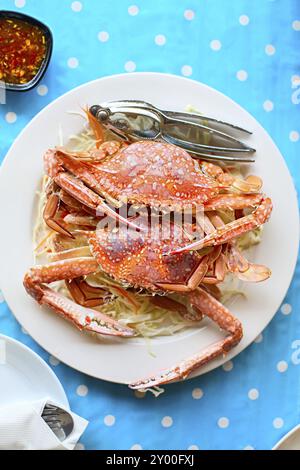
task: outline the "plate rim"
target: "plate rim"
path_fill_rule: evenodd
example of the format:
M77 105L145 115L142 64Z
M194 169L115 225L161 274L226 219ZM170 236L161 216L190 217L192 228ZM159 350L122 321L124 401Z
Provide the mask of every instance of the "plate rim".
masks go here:
M272 448L271 450L275 450L273 451L279 450L283 450L279 448L282 444L294 434L296 434L299 430L299 444L300 442L300 424L298 424L295 426L289 431L284 435L282 437ZM292 450L290 449L283 449L286 450Z
M57 376L51 368L41 356L28 346L16 339L7 335L0 333L0 340L4 340L6 342L11 344L15 348L20 350L33 357L39 364L43 368L44 368L55 384L61 396L64 400L64 403L60 403L64 406L70 408L69 400L63 387Z
M157 72L133 72L129 74L125 73L115 74L101 77L81 84L62 94L49 103L34 116L19 133L9 148L4 158L0 168L0 180L4 171L10 154L14 146L21 138L31 124L37 120L42 113L49 108L53 106L61 99L89 85L107 80L121 78L127 76L169 77L199 85L219 95L229 101L249 117L256 122L257 126L265 133L271 143L281 156L282 164L284 165L289 177L291 185L294 191L296 205L298 209L297 214L297 232L295 240L299 239L300 230L299 207L297 198L295 185L287 164L282 154L273 139L258 120L248 110L244 108L237 102L222 92L200 81L174 74ZM253 343L254 339L244 339L244 344L242 350L237 350L238 346L230 351L226 356L226 361L221 358L217 359L209 363L204 370L201 368L189 376L186 380L192 379L218 368L227 361L238 355L246 349L249 345ZM295 272L299 251L299 243L294 247L295 253L294 260L290 264L290 273L285 291L276 308L274 306L274 312L261 331L264 331L274 317L287 293ZM104 380L112 383L121 384L128 383L121 380L110 378L102 378L97 375L85 370L81 367L75 366L70 362L58 357L63 363L80 372L100 380ZM4 297L8 305L11 312L17 320L21 323L6 298L5 288L1 287ZM36 343L45 349L43 345L30 332L30 335Z

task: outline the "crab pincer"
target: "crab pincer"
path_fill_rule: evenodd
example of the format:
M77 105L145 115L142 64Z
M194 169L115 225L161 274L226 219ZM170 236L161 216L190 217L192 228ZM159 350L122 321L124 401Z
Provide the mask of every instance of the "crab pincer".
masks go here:
M198 308L200 312L212 319L223 331L227 332L227 336L188 358L183 360L179 363L165 370L151 376L136 381L129 385L130 388L140 390L164 384L175 381L184 379L190 375L194 370L204 365L210 361L222 355L226 355L231 349L239 343L242 338L243 334L242 326L239 320L233 316L225 306L224 306L210 294L202 288L199 287L189 294L191 305Z
M135 330L125 326L106 315L93 309L82 306L58 292L49 287L45 284L60 280L75 278L93 273L98 269L98 264L93 258L84 257L54 262L48 265L38 266L31 267L24 277L24 286L26 290L39 304L48 306L59 315L72 322L78 329L105 335L130 337L135 335Z

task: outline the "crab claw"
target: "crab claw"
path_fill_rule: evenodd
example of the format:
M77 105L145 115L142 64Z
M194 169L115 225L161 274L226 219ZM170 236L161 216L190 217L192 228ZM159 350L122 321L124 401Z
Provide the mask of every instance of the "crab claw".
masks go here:
M210 345L201 351L171 367L161 372L129 384L129 388L141 390L151 387L157 386L179 380L185 379L191 372L223 354L227 354L233 347L237 345L242 338L243 334L242 326L239 320L232 315L229 310L205 290L199 287L189 294L190 303L193 307L197 307L201 313L207 316L221 328L228 336Z
M127 337L135 336L134 330L125 326L105 315L93 309L84 307L51 290L50 288L46 287L44 291L44 296L43 301L45 302L63 316L69 320L81 330L84 330L100 334Z
M78 329L99 334L114 336L131 337L135 335L135 331L132 329L124 326L118 322L103 314L93 309L84 307L76 303L59 293L44 285L40 285L30 286L30 279L25 276L24 284L27 291L32 294L32 287L35 291L35 298L41 304L46 305L55 311L59 315L72 322Z
M58 261L48 265L32 267L26 274L23 282L26 290L39 304L48 306L60 316L70 321L79 329L100 334L107 335L127 337L131 337L135 335L135 331L132 329L123 325L117 321L106 315L93 309L82 306L44 284L64 279L73 279L81 275L85 275L93 273L98 268L98 263L92 258L78 258Z

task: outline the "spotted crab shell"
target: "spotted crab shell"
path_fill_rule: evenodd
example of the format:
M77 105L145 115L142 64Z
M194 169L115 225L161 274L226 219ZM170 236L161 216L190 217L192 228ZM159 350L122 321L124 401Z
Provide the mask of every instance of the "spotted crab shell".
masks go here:
M174 247L183 246L190 240L180 226L173 224L166 224L159 225L159 233L153 233L154 227L147 232L148 222L147 218L141 217L134 222L146 230L142 232L138 232L123 225L117 229L99 228L90 236L89 242L91 251L103 271L122 283L155 291L160 289L155 284L160 282L169 283L186 283L191 274L198 266L201 256L197 251L190 252L179 255L170 255L166 254Z

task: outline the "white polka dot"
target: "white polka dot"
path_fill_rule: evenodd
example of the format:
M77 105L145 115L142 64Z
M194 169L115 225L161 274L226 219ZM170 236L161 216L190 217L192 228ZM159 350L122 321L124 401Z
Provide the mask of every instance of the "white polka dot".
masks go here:
M200 388L197 388L193 389L192 393L192 397L195 399L200 399L202 398L204 394L202 389Z
M136 5L132 5L128 7L128 11L129 15L134 16L135 16L139 13L139 9Z
M140 398L145 398L146 394L146 392L138 390L136 390L135 389L134 394L136 397L137 398L142 399Z
M75 12L80 12L82 9L82 3L78 1L73 1L71 5L71 9Z
M289 139L293 142L297 142L299 139L299 133L296 131L291 131L289 135Z
M274 109L274 105L272 101L268 100L267 100L263 103L263 107L266 112L269 112L273 110Z
M136 68L136 66L135 62L131 61L128 61L126 62L124 67L127 72L134 72Z
M16 113L12 112L8 112L7 114L6 112L5 118L6 122L12 124L10 123L14 123L17 119L17 117Z
M236 74L236 76L238 80L243 81L247 80L248 76L248 73L244 70L239 70Z
M135 444L131 446L131 450L142 450L142 446L139 444Z
M160 34L155 36L155 41L156 45L162 46L163 45L166 43L166 37L164 35Z
M231 361L227 361L222 367L224 371L228 372L232 370L233 368L233 362Z
M285 361L279 361L277 364L277 370L281 373L285 372L288 368L288 363Z
M161 421L161 425L166 428L171 427L173 423L173 419L169 416L165 416Z
M47 94L48 92L48 87L45 85L41 85L37 87L37 93L41 96L43 96Z
M279 417L278 417L273 420L273 427L277 429L283 428L282 427L284 423L283 419Z
M83 444L79 442L75 445L74 450L85 450L85 448L84 444Z
M294 22L293 20L292 26L294 30L299 31L300 31L300 20L295 20Z
M77 395L81 396L82 397L86 396L88 393L88 387L85 385L79 385L76 390Z
M72 57L68 59L67 63L69 68L77 68L79 64L79 62L77 58L73 57Z
M0 303L3 303L5 299L4 298L2 291L0 291Z
M109 38L109 33L105 31L101 31L98 33L98 37L99 41L103 42L107 42Z
M292 306L290 304L286 303L281 306L281 313L285 315L289 315L292 311Z
M60 362L56 357L55 357L51 355L49 357L49 361L52 366L56 366L61 363Z
M222 45L220 41L216 39L210 42L210 48L215 51L219 51L221 49Z
M189 450L199 450L199 447L196 445L193 444L191 445L186 449Z
M182 65L181 71L182 75L187 76L188 76L192 75L192 67L188 65L184 65L183 67Z
M265 53L270 56L274 55L276 51L275 47L273 45L269 44L267 45L266 45L265 49Z
M115 423L115 416L111 415L106 415L104 418L104 424L107 426L113 426Z
M195 12L192 10L188 9L184 11L184 17L185 19L190 21L194 19L195 15Z
M251 400L256 400L259 396L259 391L257 389L253 388L254 389L250 389L248 393L248 398Z
M263 340L263 334L259 334L255 340L253 341L256 343L261 343Z
M229 425L229 419L226 417L221 417L218 421L218 426L221 428L227 428Z
M296 88L296 87L300 86L300 76L298 75L293 75L291 78L291 80L292 86Z
M254 447L250 445L248 445L244 447L244 450L254 450Z
M239 21L241 25L245 26L249 24L249 20L250 21L248 16L246 15L242 15L239 17Z
M26 0L15 0L15 6L19 8L21 8L25 6L26 4Z
M22 327L21 326L21 330L23 334L28 335L28 333L26 329Z

